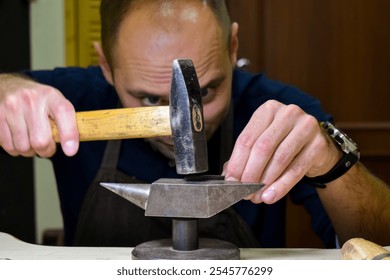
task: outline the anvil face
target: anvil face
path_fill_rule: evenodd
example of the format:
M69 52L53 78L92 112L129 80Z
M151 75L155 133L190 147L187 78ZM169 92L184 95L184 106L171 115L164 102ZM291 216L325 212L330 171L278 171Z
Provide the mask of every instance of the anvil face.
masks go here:
M178 179L160 179L152 184L150 193L145 213L146 216L159 216L189 218L208 218L222 211L248 195L258 190L262 186L258 184L250 185L234 182L230 182L222 180L208 181L190 182Z
M101 185L123 197L133 203L144 209L146 216L168 217L179 218L209 218L260 189L264 185L259 183L248 184L248 183L233 182L222 180L213 180L189 181L182 179L160 179L150 185L146 184L127 184L101 183Z

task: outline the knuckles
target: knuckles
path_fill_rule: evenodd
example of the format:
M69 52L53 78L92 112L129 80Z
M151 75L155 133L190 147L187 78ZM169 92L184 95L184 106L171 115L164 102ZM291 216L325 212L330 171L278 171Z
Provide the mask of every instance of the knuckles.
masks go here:
M18 91L13 94L9 94L5 96L4 96L2 104L3 104L3 108L8 111L6 112L15 113L26 110L31 110L29 111L35 110L38 98L39 99L40 99L40 95L37 91L33 89L22 88L17 90Z
M14 95L6 95L3 99L3 106L1 107L5 108L1 111L13 112L17 112L21 107L21 103L19 97L18 97Z
M57 113L58 114L62 115L65 114L69 114L74 113L74 108L72 104L67 100L64 99L64 102L58 103L55 109Z
M42 157L48 157L52 156L55 152L56 151L55 146L56 148L55 144L51 138L49 137L44 138L40 137L36 137L33 139L31 139L31 146L34 151L39 155Z

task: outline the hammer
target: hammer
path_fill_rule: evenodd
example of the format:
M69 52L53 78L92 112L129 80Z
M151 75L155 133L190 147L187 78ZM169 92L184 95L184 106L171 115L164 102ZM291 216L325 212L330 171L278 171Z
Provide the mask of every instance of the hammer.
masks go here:
M177 165L177 172L184 175L203 172L208 170L206 138L202 116L203 112L201 92L192 61L188 59L178 59L173 61L172 70L172 80L169 106L162 106L127 108L78 112L76 114L76 119L80 141L107 140L137 138L143 138L161 136L168 136L172 135L174 143L174 152ZM51 121L52 132L54 141L59 143L59 136L58 129L54 121Z

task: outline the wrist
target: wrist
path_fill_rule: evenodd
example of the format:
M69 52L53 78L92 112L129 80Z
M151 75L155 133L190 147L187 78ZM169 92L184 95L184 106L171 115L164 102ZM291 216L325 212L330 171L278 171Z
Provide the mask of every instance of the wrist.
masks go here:
M355 142L344 133L329 122L324 122L326 123L321 123L321 127L323 128L325 133L331 138L332 142L338 149L342 155L341 157L333 166L327 173L314 177L305 177L304 180L309 183L321 188L326 187L326 184L331 182L337 179L347 172L360 158L360 153L358 148Z

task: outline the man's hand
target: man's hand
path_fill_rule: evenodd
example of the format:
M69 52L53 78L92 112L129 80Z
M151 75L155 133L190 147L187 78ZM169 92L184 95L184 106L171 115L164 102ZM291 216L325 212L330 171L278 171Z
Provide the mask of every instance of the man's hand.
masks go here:
M227 180L233 180L245 182L263 182L266 186L247 198L256 203L274 203L288 193L292 187L305 176L313 177L325 174L334 166L341 157L341 153L326 135L322 132L317 120L295 105L285 105L275 101L268 101L257 109L236 141L230 160L225 164L224 173Z
M58 127L62 149L66 155L72 156L77 152L79 144L75 111L73 106L57 89L37 83L27 78L10 74L2 74L0 77L0 145L5 151L14 156L22 155L28 157L38 155L42 157L50 157L56 152L56 145L52 137L52 133L49 119L53 119Z

